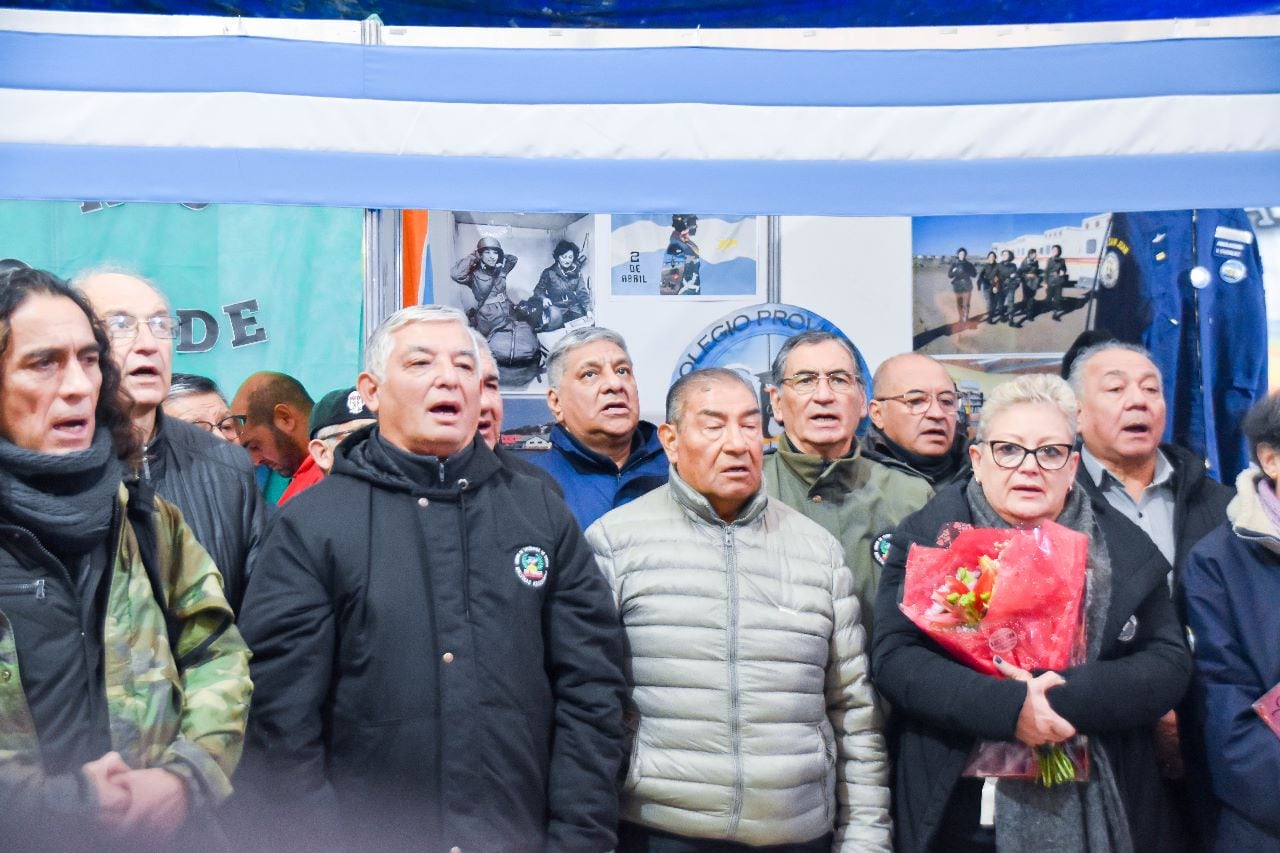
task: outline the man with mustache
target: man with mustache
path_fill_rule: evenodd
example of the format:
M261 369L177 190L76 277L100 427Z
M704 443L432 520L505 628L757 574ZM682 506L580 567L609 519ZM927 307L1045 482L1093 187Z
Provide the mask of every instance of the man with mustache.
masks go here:
M707 851L745 853L760 847L794 853L891 849L885 744L864 650L866 640L851 576L836 540L819 526L768 495L762 484L763 418L754 388L739 373L710 367L682 376L668 391L666 422L658 429L672 468L669 483L600 518L586 535L611 586L627 634L631 688L627 713L633 738L623 797L618 851Z
M873 606L882 566L888 552L889 535L905 516L921 508L933 494L929 484L895 461L862 451L855 432L866 408L863 380L850 342L833 332L807 331L791 337L779 350L773 365L773 383L769 390L774 416L785 427L774 452L764 458L766 490L774 497L821 525L840 541L861 607L863 625L870 637L873 627Z
M247 807L264 809L256 840L263 850L613 850L617 815L616 778L622 756L621 629L605 582L567 508L543 482L503 467L477 433L481 377L476 342L461 312L431 305L405 308L383 322L370 339L356 387L378 420L339 443L330 475L282 508L273 523L241 617L257 688L246 749Z
M4 805L6 850L104 850L217 849L217 836L203 818L232 792L230 779L238 763L250 698L248 651L234 625L219 573L174 506L121 481L120 466L133 461L138 446L118 392L122 374L110 357L111 341L84 298L47 271L20 268L0 288L0 800Z
M624 339L617 333L599 326L573 330L558 340L547 359L548 405L557 422L550 435L551 450L533 456L531 460L551 473L561 485L571 510L583 529L610 510L623 505L667 481L667 463L655 424L640 420L638 392L633 367Z
M102 267L77 275L75 282L107 329L112 345L111 355L123 375L120 387L142 452L138 475L143 485L177 506L223 575L227 599L238 610L266 522L266 508L256 485L252 464L241 449L192 424L165 415L162 406L171 388L173 343L179 325L165 296L148 279L110 267Z

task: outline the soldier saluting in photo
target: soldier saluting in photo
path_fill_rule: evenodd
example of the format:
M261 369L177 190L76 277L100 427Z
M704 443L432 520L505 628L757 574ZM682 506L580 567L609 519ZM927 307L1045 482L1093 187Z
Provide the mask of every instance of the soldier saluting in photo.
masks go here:
M483 336L488 337L493 331L510 323L512 319L512 306L507 295L507 276L519 260L516 255L503 252L500 242L492 237L483 237L478 242L475 252L462 257L455 263L451 275L454 281L469 288L477 303L476 307L466 313L472 324Z

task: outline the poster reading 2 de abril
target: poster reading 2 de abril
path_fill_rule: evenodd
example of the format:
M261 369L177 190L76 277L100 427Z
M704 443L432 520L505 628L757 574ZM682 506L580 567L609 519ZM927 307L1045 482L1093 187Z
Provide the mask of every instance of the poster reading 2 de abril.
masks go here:
M611 231L611 292L613 296L635 296L719 299L759 295L762 283L757 258L762 223L760 217L685 213L664 215L613 215Z

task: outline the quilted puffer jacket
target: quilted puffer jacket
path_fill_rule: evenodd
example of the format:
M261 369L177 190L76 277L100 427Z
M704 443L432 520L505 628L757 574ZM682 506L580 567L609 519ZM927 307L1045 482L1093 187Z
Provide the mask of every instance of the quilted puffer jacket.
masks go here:
M838 541L819 526L760 491L728 525L672 468L669 483L604 516L587 530L587 539L612 587L630 645L626 672L631 689L627 719L635 735L622 801L622 819L679 835L761 845L802 842L835 831L835 850L890 850L887 763L880 719L869 682L857 601Z

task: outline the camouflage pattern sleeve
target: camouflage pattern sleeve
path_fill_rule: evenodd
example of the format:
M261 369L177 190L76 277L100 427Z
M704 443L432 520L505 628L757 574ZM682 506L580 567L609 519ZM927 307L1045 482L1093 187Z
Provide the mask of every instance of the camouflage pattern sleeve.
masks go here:
M233 614L225 597L220 573L174 507L157 499L156 527L158 556L162 566L168 567L168 595L172 612L181 626L176 650L184 665L181 674L184 703L178 733L155 764L184 777L194 800L217 804L231 794L230 779L241 756L252 690L249 669L250 652L232 621Z

